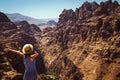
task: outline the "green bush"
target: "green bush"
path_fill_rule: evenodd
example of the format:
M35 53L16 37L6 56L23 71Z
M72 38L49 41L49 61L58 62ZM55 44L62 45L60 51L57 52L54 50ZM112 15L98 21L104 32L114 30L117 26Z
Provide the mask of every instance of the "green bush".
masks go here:
M46 73L42 74L42 77L46 80L58 80L57 75L54 73L48 72L50 73Z

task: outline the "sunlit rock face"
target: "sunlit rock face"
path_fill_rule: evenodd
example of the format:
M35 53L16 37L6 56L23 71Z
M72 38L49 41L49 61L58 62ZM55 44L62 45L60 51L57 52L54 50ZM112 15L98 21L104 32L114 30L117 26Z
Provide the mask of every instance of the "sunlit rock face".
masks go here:
M120 70L119 72L120 66L120 58L119 60L120 54L120 48L119 50L120 44L120 6L117 1L112 2L111 0L107 0L109 1L99 3L98 5L96 2L89 3L91 2L86 2L79 8L78 8L74 11L70 9L71 10L65 10L60 14L58 24L57 22L57 27L52 29L53 30L46 31L46 33L42 34L41 43L41 52L43 53L44 57L45 64L48 70L48 71L56 73L60 80L119 80L120 78Z

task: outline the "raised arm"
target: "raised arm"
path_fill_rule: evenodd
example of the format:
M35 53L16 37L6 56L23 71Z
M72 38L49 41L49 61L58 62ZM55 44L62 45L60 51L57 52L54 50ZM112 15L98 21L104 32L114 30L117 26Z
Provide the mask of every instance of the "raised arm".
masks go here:
M39 55L39 52L38 54L35 50L33 55L32 53L30 60L31 60L31 61Z
M15 50L9 48L5 48L7 49L4 49L4 51L9 51L19 54L20 56L24 56L24 54L22 52Z

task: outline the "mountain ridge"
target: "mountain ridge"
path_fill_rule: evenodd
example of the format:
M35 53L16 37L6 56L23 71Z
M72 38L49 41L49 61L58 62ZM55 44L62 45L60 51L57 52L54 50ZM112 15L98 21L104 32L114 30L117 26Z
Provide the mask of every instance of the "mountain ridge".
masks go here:
M112 2L112 0L108 0L104 2L101 2L99 5L95 2L88 2L86 1L82 6L78 8L74 11L71 9L68 10L64 9L62 13L60 15L59 20L57 24L57 27L52 30L50 30L42 36L41 44L42 46L42 53L44 53L44 59L46 63L45 63L47 67L50 72L55 72L58 76L60 80L119 80L120 78L120 70L119 72L120 66L120 52L120 23L120 6L118 2L116 1Z
M12 22L25 21L27 21L31 24L38 24L45 23L45 21L44 20L36 19L31 17L25 16L21 14L17 13L10 14L6 13L6 14Z
M37 24L35 25L46 23L50 20L54 20L57 21L57 18L53 18L43 19L38 19L31 17L23 15L19 13L15 13L9 14L11 13L6 13L6 14L12 22L15 22L26 21L30 24Z

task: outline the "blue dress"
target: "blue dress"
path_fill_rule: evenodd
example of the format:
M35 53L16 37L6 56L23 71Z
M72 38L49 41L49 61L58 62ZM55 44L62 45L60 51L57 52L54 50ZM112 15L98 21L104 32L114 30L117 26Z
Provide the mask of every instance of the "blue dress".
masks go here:
M24 58L25 71L24 75L23 80L37 80L37 76L36 63L36 59L35 59L32 61L30 61L30 56L28 56Z

